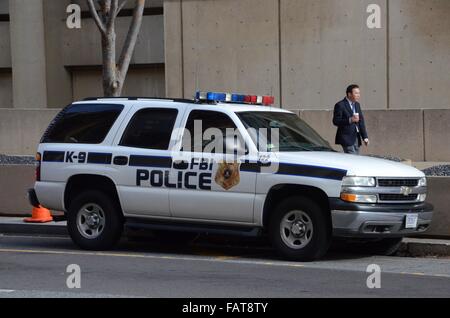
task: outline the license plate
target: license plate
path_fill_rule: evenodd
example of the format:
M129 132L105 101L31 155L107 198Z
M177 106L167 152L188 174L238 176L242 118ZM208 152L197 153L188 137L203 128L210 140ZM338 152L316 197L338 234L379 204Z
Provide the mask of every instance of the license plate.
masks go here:
M417 228L418 220L418 215L416 214L410 214L406 215L406 223L405 228L408 229L415 229Z

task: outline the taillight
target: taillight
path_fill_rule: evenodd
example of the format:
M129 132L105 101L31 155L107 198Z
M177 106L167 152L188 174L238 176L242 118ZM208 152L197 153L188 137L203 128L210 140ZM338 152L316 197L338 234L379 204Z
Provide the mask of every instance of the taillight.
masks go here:
M40 181L41 179L41 154L39 153L37 153L35 159L36 159L35 166L36 166L35 173L35 177L36 181Z

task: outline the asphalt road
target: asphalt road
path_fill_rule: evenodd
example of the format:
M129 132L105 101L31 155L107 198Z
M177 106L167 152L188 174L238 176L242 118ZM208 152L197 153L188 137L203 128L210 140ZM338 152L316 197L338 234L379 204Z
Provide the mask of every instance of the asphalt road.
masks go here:
M324 260L311 263L297 263L280 260L271 250L257 244L227 243L208 245L201 241L182 248L147 241L133 242L124 239L115 250L101 253L78 250L67 237L0 236L0 297L186 297L190 298L235 297L380 297L450 297L450 259L428 259L353 255L341 250L330 252ZM381 289L368 289L366 282L369 275L366 271L369 264L378 264L381 269ZM69 275L66 271L69 264L78 264L81 270L81 289L69 289L66 284Z

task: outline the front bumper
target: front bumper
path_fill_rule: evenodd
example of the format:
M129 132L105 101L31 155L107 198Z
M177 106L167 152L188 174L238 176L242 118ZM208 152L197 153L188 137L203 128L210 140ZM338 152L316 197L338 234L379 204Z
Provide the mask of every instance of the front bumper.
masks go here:
M330 202L333 226L333 235L337 237L356 237L369 238L392 237L398 237L425 232L428 228L431 222L433 214L433 206L427 203L407 204L361 204L347 203L339 199L331 199ZM413 229L405 229L405 222L407 214L418 214L418 220L417 228Z

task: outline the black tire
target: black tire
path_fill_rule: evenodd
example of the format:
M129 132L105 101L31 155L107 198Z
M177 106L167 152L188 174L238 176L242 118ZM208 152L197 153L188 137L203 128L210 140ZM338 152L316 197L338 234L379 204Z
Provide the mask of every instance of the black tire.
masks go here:
M331 223L327 214L317 203L308 198L299 196L295 196L286 199L279 203L273 211L269 220L269 237L273 246L280 255L284 258L295 261L312 261L323 257L329 249L332 235ZM292 211L301 211L309 217L313 227L309 242L305 246L298 249L290 247L282 238L281 223L284 218L289 215Z
M124 222L120 207L117 201L99 190L89 190L79 194L70 204L67 215L67 226L69 234L75 244L83 249L90 250L108 250L115 246L115 245L122 235ZM101 232L96 238L88 238L82 235L82 231L77 224L77 218L82 208L90 204L94 204L102 209L104 217L104 224L101 228Z

